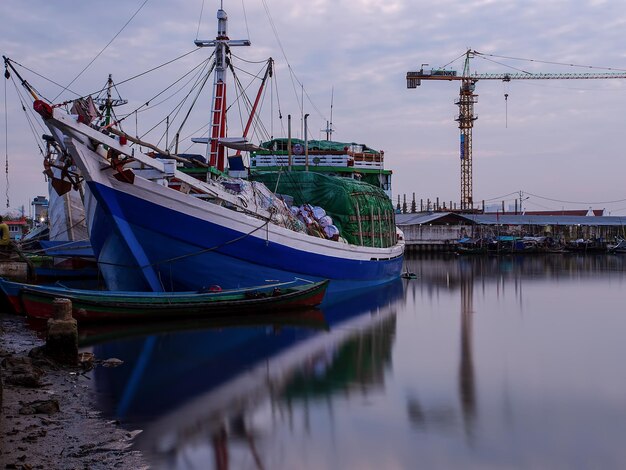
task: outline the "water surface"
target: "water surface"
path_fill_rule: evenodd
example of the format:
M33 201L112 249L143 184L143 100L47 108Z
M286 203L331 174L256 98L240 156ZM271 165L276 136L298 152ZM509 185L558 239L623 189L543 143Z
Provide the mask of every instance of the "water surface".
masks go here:
M626 257L559 255L517 257L452 257L408 258L405 267L418 275L418 280L403 280L341 298L329 298L320 310L297 317L198 322L125 329L124 337L101 328L82 331L83 339L100 358L117 357L127 362L117 369L96 368L93 379L103 411L131 429L143 429L136 443L157 468L308 469L389 469L626 468L626 375L622 361L626 355L626 314L624 304Z

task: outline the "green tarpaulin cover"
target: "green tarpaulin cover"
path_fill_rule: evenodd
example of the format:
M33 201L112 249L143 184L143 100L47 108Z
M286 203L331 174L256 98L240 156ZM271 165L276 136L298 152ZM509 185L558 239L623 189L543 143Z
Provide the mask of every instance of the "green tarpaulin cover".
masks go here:
M349 178L332 176L311 172L281 172L259 172L254 175L254 180L264 183L270 190L280 194L285 194L294 198L294 205L308 204L321 207L332 217L334 225L339 228L341 237L345 238L350 244L380 247L387 247L395 244L396 232L393 205L383 190L367 183Z

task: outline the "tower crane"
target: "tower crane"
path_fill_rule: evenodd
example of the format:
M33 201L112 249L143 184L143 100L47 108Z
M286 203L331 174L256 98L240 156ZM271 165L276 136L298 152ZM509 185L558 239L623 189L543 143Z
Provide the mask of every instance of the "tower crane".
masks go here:
M474 114L474 105L477 101L477 96L474 92L476 84L479 80L499 80L506 82L513 80L576 79L626 79L626 72L572 73L532 73L523 71L502 73L470 73L470 59L476 56L485 55L473 50L468 50L465 54L464 70L460 76L455 70L438 69L424 70L424 63L419 71L409 71L406 76L408 89L419 87L422 81L461 81L459 99L455 103L459 108L459 113L455 120L459 123L460 135L461 191L461 210L473 210L472 169L472 129L477 118Z

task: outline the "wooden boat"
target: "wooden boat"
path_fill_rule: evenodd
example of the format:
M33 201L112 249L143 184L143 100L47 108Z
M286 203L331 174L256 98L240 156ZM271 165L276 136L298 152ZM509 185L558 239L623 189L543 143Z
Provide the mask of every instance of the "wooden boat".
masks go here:
M378 182L377 186L352 178L322 175L312 171L281 173L281 185L289 182L295 196L304 193L323 193L324 197L297 201L302 213L273 193L277 185L239 179L247 174L240 152L259 151L259 166L262 156L269 158L266 169L276 167L273 150L259 148L248 140L248 133L259 119L258 98L252 108L241 136L227 136L228 110L239 108L226 102L227 73L236 70L231 64L231 47L251 45L248 40L230 40L226 35L228 17L221 4L217 14L218 26L216 39L194 41L197 46L215 48L208 71L213 72L213 94L210 130L208 137L193 137L191 142L207 146L200 159L176 155L125 133L116 127L117 121L102 125L102 118L90 97L67 106L81 113L75 114L37 98L33 104L58 145L79 171L85 186L85 202L90 241L107 287L115 291L163 291L163 284L179 291L194 291L209 283L230 289L242 285L260 285L268 278L287 282L297 276L317 281L332 279L330 289L339 291L385 284L398 278L401 272L405 245L396 228L392 203L379 185L388 185L390 174L382 169L382 154L360 145L334 142L333 146L344 155L312 156L311 167L328 166L339 156L340 169L357 167L359 173L369 165L368 178ZM307 215L310 209L322 208L325 199L338 203L323 224ZM308 140L303 150L300 143L293 144L298 163L307 162ZM12 61L5 59L7 72L20 76ZM272 76L272 62L270 58L264 77ZM326 181L323 192L316 183L322 180ZM35 99L38 93L27 87ZM237 150L236 154L227 156L229 150ZM256 97L264 96L261 87ZM295 184L296 180L311 184Z
M246 313L261 313L305 309L317 306L322 302L329 280L317 282L295 280L291 282L271 284L259 287L203 292L138 292L82 290L50 286L22 285L18 296L23 310L28 316L36 318L52 318L54 311L54 298L65 298L71 300L73 317L81 321L95 321L113 319L132 319L161 318L170 316L183 317L194 317Z
M1 291L13 312L13 313L22 314L23 310L21 302L19 297L20 291L22 286L27 285L19 282L10 281L6 278L0 277L0 291Z
M617 238L615 243L610 245L607 245L607 249L609 253L626 253L626 240L621 238Z
M605 253L608 251L607 242L601 239L577 239L566 244L564 249L570 252L590 254Z

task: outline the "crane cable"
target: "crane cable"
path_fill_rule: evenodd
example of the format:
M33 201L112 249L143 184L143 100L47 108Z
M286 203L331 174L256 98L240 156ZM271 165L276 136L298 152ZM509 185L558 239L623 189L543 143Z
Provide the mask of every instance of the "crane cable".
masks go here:
M556 65L575 67L593 69L606 70L615 71L619 71L624 72L626 69L610 67L603 67L587 65L564 63L553 61L549 61L533 59L513 57L507 56L502 56L493 54L489 54L473 51L474 54L484 57L486 56L499 58L504 59L524 61Z

